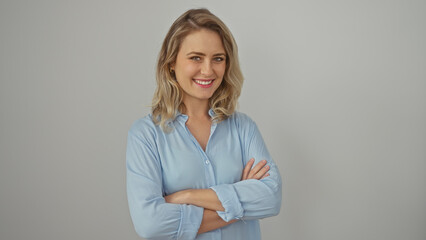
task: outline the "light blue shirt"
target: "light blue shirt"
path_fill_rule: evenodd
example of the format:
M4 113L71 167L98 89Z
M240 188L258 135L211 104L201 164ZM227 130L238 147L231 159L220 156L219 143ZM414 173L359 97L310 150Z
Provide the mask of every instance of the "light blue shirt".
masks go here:
M208 142L205 152L186 126L188 116L180 114L168 124L174 129L169 133L163 132L160 126L154 124L150 115L136 121L132 126L128 135L126 162L127 170L127 190L130 212L136 232L143 238L154 239L240 240L257 240L261 239L260 229L258 219L279 214L281 203L281 178L279 172L268 151L256 125L247 115L236 112L227 119L217 124L212 124ZM241 219L236 222L219 229L197 235L203 215L203 208L192 205L166 203L164 196L185 189L205 189L210 188L215 191L225 210L217 212L223 220ZM255 158L255 164L263 159L267 160L270 167L269 176L261 180L252 179L240 181L244 167L251 158ZM210 117L214 114L210 109Z

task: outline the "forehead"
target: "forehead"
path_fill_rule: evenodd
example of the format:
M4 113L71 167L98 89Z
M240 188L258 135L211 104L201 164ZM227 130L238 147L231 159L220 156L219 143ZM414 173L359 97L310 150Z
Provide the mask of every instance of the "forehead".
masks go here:
M179 52L188 53L192 51L206 53L204 54L214 53L212 54L221 53L225 53L221 37L218 33L211 30L206 29L202 29L190 33L184 38L181 44Z

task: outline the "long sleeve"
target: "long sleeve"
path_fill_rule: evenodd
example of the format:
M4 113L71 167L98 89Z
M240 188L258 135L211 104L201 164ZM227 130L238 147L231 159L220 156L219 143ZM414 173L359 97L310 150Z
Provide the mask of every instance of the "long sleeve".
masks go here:
M256 180L252 179L241 181L231 184L222 184L210 187L215 191L225 210L223 211L217 211L224 221L228 221L235 219L258 219L277 215L280 211L282 195L281 194L281 177L277 168L268 151L261 135L255 123L245 115L240 114L237 122L240 129L240 139L244 155L244 166L252 158L256 159L254 165L263 159L267 160L270 167L269 176L261 180Z
M203 209L192 205L169 204L165 202L163 195L162 181L162 170L158 154L156 151L155 143L152 139L148 139L139 132L131 129L128 136L126 158L127 180L127 193L130 212L136 232L142 237L148 239L195 239L202 220L203 213Z

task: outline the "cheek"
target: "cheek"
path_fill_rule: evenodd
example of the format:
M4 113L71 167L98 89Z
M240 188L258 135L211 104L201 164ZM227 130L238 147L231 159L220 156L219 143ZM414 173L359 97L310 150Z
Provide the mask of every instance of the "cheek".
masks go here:
M185 72L188 77L192 77L198 73L198 69L196 65L194 64L187 64L184 69Z
M216 71L215 71L217 75L221 76L222 78L224 74L226 69L226 65L224 64L222 65L220 65L216 67Z
M225 71L226 67L226 63L222 62L223 63L217 63L212 65L212 66L214 70L217 75L223 75Z
M190 62L186 62L187 61L183 62L179 67L179 68L183 74L188 75L193 75L197 70L197 64L195 64L189 61Z
M176 77L178 81L183 80L190 78L192 79L192 78L197 72L197 71L196 67L192 64L181 64L183 65L176 66Z

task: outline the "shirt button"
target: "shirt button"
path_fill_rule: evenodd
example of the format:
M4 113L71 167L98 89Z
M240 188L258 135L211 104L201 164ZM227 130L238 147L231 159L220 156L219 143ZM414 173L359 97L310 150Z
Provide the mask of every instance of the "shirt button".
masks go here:
M205 163L207 165L210 163L209 160L206 160Z

